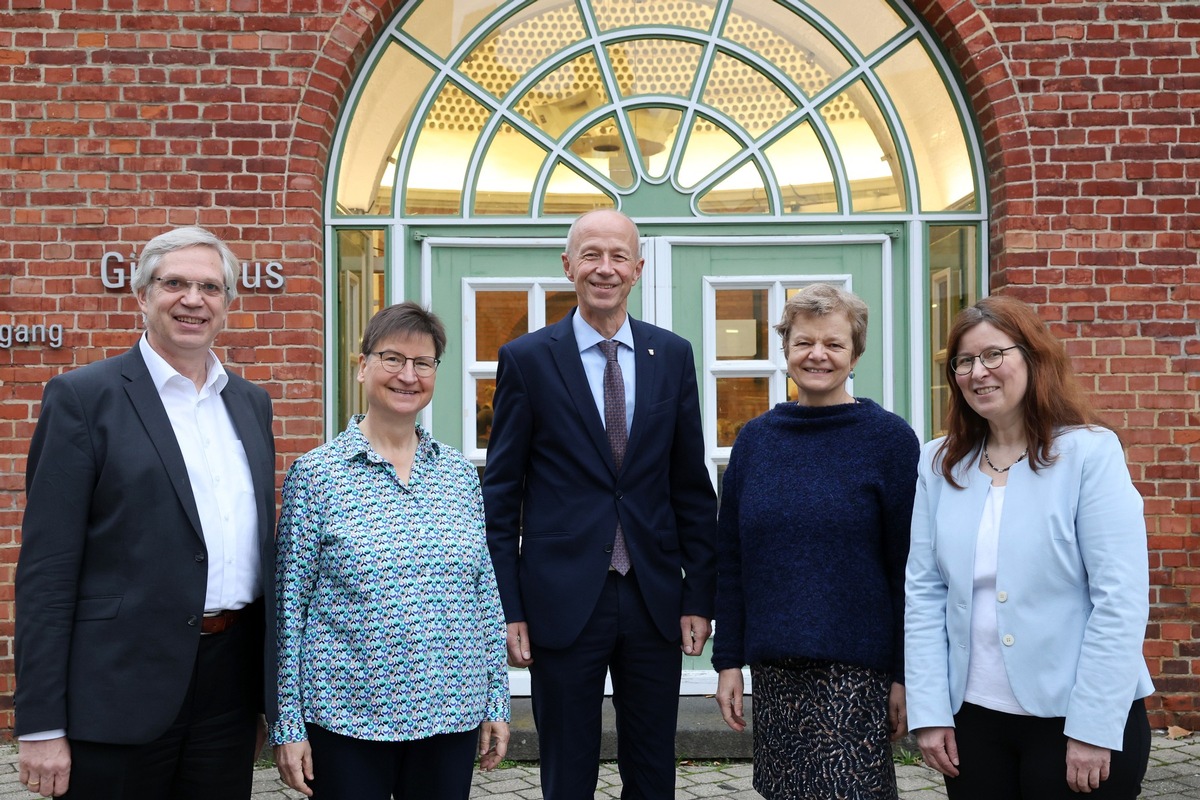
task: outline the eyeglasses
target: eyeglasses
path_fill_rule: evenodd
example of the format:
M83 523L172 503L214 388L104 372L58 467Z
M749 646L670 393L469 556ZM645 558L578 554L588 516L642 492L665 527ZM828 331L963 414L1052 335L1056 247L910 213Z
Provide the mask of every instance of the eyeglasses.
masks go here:
M984 351L977 356L971 355L960 355L950 359L950 366L956 374L963 375L970 374L974 367L974 362L977 357L986 369L997 369L1003 362L1005 352L1014 349L1019 349L1021 345L1014 345L1006 348L993 348Z
M401 354L390 351L381 351L370 353L379 357L380 363L385 371L395 374L402 372L405 366L411 361L415 375L422 377L430 377L435 373L440 363L439 359L426 356L416 357L407 357Z
M215 297L223 297L226 293L226 287L222 284L205 281L190 280L173 277L152 277L151 280L158 282L161 288L168 293L173 294L183 293L194 287L206 296Z

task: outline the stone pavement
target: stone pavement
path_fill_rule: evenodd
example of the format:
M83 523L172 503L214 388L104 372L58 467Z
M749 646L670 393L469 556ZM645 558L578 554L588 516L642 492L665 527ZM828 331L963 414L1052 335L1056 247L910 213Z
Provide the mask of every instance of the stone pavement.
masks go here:
M1163 800L1200 800L1200 734L1174 741L1156 733L1154 737L1150 766L1141 797ZM751 787L751 765L747 762L685 761L678 767L677 800L716 797L734 800L754 800L760 796ZM537 800L541 797L536 764L520 763L488 774L476 774L471 797L498 800ZM940 776L930 769L917 765L897 766L901 800L932 800L945 797ZM17 782L16 751L13 746L1 746L0 751L0 800L29 800L37 796L27 791ZM256 771L253 800L294 800L303 796L281 786L272 767ZM614 764L601 764L598 798L618 798L620 791L620 781Z

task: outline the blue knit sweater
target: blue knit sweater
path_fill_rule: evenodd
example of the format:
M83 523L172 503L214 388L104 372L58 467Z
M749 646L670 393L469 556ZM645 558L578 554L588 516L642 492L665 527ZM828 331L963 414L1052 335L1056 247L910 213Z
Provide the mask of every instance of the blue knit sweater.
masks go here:
M796 656L882 669L903 682L903 589L919 452L918 439L906 421L865 398L856 403L824 407L807 407L785 402L748 423L737 437L724 479L719 519L719 563L713 665L718 670Z

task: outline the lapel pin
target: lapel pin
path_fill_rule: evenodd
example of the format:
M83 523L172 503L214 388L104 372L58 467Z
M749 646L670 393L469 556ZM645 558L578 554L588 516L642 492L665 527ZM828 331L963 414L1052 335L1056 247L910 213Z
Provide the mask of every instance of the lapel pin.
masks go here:
M650 356L654 356L655 352L654 349L648 349L648 353Z

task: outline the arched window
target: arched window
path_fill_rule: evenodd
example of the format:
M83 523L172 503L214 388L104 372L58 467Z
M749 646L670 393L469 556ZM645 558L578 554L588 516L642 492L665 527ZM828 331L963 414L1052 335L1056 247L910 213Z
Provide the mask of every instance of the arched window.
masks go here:
M872 310L872 337L856 391L875 396L929 434L939 428L946 397L944 340L949 319L976 295L984 256L985 196L978 142L962 93L929 30L910 8L885 0L416 0L406 4L380 36L352 90L335 141L327 206L332 360L330 430L361 408L352 359L367 316L385 303L411 297L433 305L451 327L450 357L439 373L435 434L486 462L486 433L476 420L485 418L496 348L506 339L552 320L572 303L556 257L571 217L594 207L619 207L641 224L648 271L632 308L635 315L675 329L695 342L714 478L741 423L788 395L787 378L771 326L787 294L817 280L838 281L864 296Z

